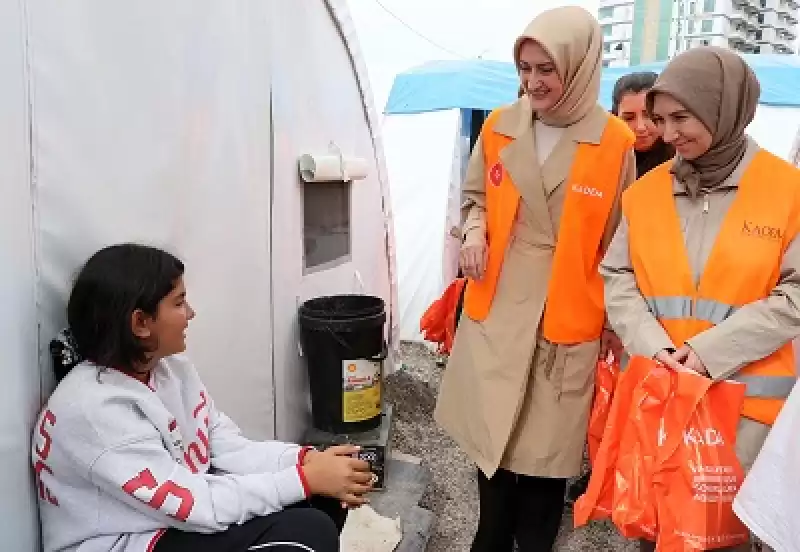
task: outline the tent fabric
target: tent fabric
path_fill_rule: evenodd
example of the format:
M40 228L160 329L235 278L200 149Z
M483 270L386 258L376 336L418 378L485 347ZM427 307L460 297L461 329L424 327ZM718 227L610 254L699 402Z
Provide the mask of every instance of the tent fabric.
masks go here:
M794 107L779 107L761 104L757 108L755 118L747 128L747 133L763 148L788 161L795 163L794 154L795 141L800 124L800 108Z
M189 297L198 313L189 333L189 353L216 403L252 438L300 439L310 420L305 364L299 345L295 320L298 302L312 296L359 291L380 296L397 312L388 251L392 246L388 188L375 111L345 0L304 0L300 2L214 2L210 0L40 2L13 0L0 2L0 69L4 85L0 93L0 181L4 196L0 204L0 331L3 337L3 400L0 404L0 532L4 551L33 552L39 549L36 491L29 458L34 419L54 384L47 344L65 324L65 304L74 275L92 251L114 242L137 241L165 247L186 260ZM305 152L327 151L332 142L368 163L368 177L350 185L351 257L334 268L304 273L303 192L296 159Z
M398 304L399 308L400 340L421 341L420 318L431 303L455 277L460 241L449 234L450 227L459 225L460 151L459 144L460 114L457 109L418 116L392 116L385 119L383 127L383 139L390 178L393 220L396 230L396 249L399 287Z
M519 84L516 69L513 63L476 59L471 60L433 61L399 74L395 79L384 113L389 114L408 114L453 109L467 109L490 110L511 102L516 98ZM800 58L792 55L764 55L744 54L744 58L753 68L761 83L762 89L760 103L765 105L795 107L800 106ZM600 102L606 109L610 109L613 86L619 77L637 71L651 71L660 72L666 61L629 67L603 69L600 94Z
M403 73L398 74L393 84L384 114L407 114L454 109L473 109L490 110L512 101L516 96L519 85L519 81L513 64L504 62L481 60L467 61L432 61Z
M387 375L393 371L396 358L396 347L399 342L400 325L399 321L397 265L394 227L391 208L390 188L383 143L379 138L381 134L381 121L370 84L367 66L356 32L356 26L349 9L347 0L325 0L326 5L337 26L348 53L357 81L372 142L377 169L376 177L380 185L385 232L385 245L387 254L389 285L389 304L387 310L387 323L389 342L392 346L386 364Z
M1 358L3 389L0 410L0 532L2 536L1 550L31 552L37 549L39 528L35 490L32 484L29 445L32 427L41 405L42 396L38 355L36 303L37 299L34 237L30 230L34 223L30 200L33 177L31 172L29 123L30 116L25 63L24 7L22 2L0 2L0 63L3 85L0 89L0 183L3 195L0 205L0 314Z
M383 298L391 309L389 327L397 324L387 250L391 245L388 190L384 189L380 136L375 134L377 115L371 115L367 81L345 0L304 0L300 2L267 2L270 9L268 33L274 48L268 62L272 80L270 113L273 138L271 190L271 238L272 331L272 367L274 371L275 435L281 439L298 440L310 423L307 370L298 338L296 315L299 304L313 297L344 293L365 293ZM304 189L326 187L326 183L303 184L299 181L297 159L303 153L337 152L363 158L369 166L366 178L350 183L350 257L323 268L306 268L304 261L303 235L305 222ZM256 420L255 416L239 416L243 420ZM393 368L390 361L385 364L388 373ZM237 385L226 389L242 391ZM248 390L246 397L254 396L254 391ZM270 369L254 367L264 373Z

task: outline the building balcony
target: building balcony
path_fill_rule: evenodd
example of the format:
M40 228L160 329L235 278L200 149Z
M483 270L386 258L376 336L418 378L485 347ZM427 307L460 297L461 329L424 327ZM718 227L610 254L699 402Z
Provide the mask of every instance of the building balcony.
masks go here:
M610 44L608 50L604 49L603 56L603 62L609 62L628 57L629 44L627 48L623 42L618 42L615 44Z
M760 0L747 0L742 7L743 10L749 13L760 13L763 9L760 4Z
M728 35L728 44L729 48L735 49L739 50L748 43L744 37L736 36L732 36Z
M782 2L775 8L775 12L780 15L789 16L787 15L792 15L792 8L789 7L787 3L783 2Z
M774 28L768 27L764 27L761 31L761 39L757 40L761 43L771 43L777 41L777 34Z
M610 51L614 51L615 48L619 49L623 43L630 43L632 38L619 35L617 36L612 36L604 37L604 46L608 49L604 49L604 52Z
M631 25L634 21L630 18L628 18L621 16L613 16L611 17L606 17L602 19L598 20L601 26L609 25L613 27L623 24Z
M771 37L770 43L775 46L780 46L792 50L794 49L795 37L792 35L788 35L784 33L776 33L775 36Z
M726 35L729 41L738 43L746 41L748 36L746 31L743 28L732 27L727 30Z
M746 14L742 12L737 10L732 10L727 16L732 24L745 24L749 22L749 18Z
M750 0L731 0L731 7L730 12L733 13L738 12L746 17L756 9L750 2Z
M740 52L745 53L753 53L756 51L757 45L746 42L742 42L736 43L728 41L730 42L728 44L730 49Z
M744 23L747 28L757 30L761 28L761 23L758 22L758 14L749 13L745 13L744 19Z
M755 19L751 18L746 18L743 24L748 31L755 32L761 29L762 25Z

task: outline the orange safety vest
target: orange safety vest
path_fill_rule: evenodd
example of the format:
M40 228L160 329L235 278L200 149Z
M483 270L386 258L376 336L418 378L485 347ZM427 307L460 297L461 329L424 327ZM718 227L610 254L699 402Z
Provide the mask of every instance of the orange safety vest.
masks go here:
M563 208L543 319L543 334L550 342L568 344L596 340L602 332L605 318L602 280L598 272L598 265L602 258L601 243L605 228L616 197L623 163L635 139L626 124L610 115L599 144L579 143L567 182ZM488 260L484 278L468 282L464 304L465 312L474 320L483 321L489 313L520 202L520 193L500 161L500 151L514 139L494 131L494 125L500 111L494 111L487 119L481 134L484 151Z
M676 346L680 346L694 336L722 322L741 306L768 297L779 280L783 253L797 233L800 222L800 172L792 166L762 149L752 160L743 175L735 198L724 220L697 286L695 282L673 196L673 182L669 164L662 165L641 178L623 194L623 211L629 226L629 252L637 284L649 307ZM770 356L745 367L732 378L746 384L747 390L742 415L765 424L772 425L796 381L795 359L792 344L788 343Z

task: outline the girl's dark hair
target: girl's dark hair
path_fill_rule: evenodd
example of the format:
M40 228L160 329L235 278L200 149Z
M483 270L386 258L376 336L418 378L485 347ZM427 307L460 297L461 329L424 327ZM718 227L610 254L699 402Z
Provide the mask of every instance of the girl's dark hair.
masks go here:
M67 317L70 330L80 356L100 366L128 369L147 361L147 356L151 349L133 334L131 323L132 313L138 309L151 316L155 316L159 302L173 290L184 272L184 264L171 254L157 248L133 244L120 244L101 249L90 258L79 273L70 296L67 308Z
M618 110L623 96L630 93L636 94L647 91L653 87L658 77L657 73L653 72L635 72L621 77L616 81L612 95L612 108L611 112L615 115L619 114Z

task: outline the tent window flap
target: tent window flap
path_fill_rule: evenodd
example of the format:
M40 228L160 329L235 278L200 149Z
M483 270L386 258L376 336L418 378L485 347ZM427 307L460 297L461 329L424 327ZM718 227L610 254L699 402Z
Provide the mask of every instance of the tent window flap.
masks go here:
M307 271L324 269L351 260L351 182L337 181L303 186L303 206L304 268Z

